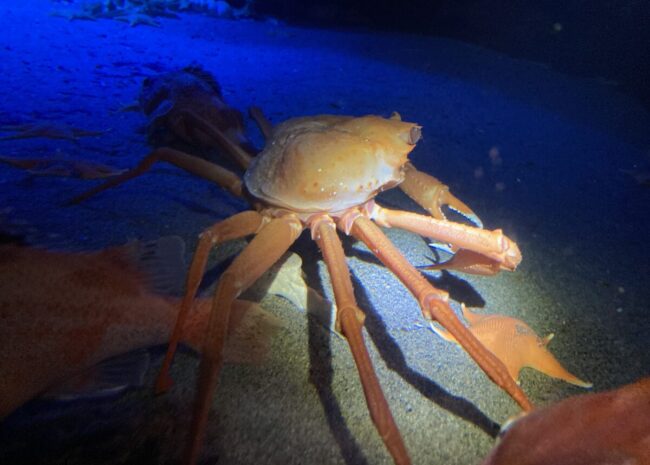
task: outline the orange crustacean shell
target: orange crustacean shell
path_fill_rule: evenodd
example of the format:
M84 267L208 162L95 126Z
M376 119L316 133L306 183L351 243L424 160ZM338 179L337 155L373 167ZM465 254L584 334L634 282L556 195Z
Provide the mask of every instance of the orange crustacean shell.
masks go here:
M275 127L271 139L246 173L244 179L247 190L254 197L268 204L301 212L341 211L361 204L375 196L378 192L395 186L403 180L403 168L409 154L420 137L420 128L417 124L371 115L356 118L347 116L320 115L313 117L304 117L291 119Z

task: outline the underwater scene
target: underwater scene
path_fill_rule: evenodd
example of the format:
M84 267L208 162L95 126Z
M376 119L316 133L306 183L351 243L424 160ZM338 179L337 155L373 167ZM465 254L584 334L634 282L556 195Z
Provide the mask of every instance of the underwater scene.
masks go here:
M270 0L6 0L0 3L0 101L0 465L249 464L650 465L650 22L648 2L558 2Z

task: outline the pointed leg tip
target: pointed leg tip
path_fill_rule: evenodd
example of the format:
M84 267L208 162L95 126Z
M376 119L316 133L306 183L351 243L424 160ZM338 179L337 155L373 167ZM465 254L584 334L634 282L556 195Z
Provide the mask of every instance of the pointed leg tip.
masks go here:
M67 207L73 206L78 204L83 200L83 196L82 195L78 195L76 196L71 198L63 202L62 206Z
M549 333L548 335L541 339L544 346L547 346L551 341L554 337L554 333Z
M173 381L170 376L164 375L160 375L156 381L154 391L156 395L160 395L166 393L173 385Z
M482 221L476 213L470 208L459 200L455 198L453 202L450 198L448 205L449 208L462 216L470 222L477 228L483 229L483 225Z
M483 224L481 220L477 215L472 212L473 213L464 215L466 219L472 223L478 228L483 229Z
M95 193L92 189L88 191L84 191L84 192L65 201L63 205L67 207L71 206L78 205L95 195Z

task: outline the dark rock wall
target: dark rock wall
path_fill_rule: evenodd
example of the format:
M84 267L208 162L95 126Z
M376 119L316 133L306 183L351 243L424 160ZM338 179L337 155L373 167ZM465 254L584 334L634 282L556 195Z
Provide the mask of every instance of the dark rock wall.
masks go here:
M256 4L257 13L271 15L296 24L350 27L366 27L375 29L394 30L451 37L507 53L511 55L548 64L565 72L592 77L600 77L618 84L622 90L637 97L650 107L650 0L527 0L373 0L314 0L259 0Z

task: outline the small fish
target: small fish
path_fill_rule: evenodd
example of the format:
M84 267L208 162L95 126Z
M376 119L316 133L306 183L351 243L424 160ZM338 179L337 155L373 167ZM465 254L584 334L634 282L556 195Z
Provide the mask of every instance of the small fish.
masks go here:
M0 402L0 420L29 400L60 385L111 357L167 342L179 308L179 299L165 296L151 289L170 290L187 269L182 260L184 245L179 237L169 237L150 243L135 242L126 245L88 253L57 252L10 244L0 246ZM226 354L226 361L260 363L268 351L271 335L279 326L278 320L253 302L237 301L231 321L231 331ZM211 308L211 299L197 299L184 330L184 342L196 350L200 347Z
M507 424L503 429L502 438L481 465L650 465L650 376L636 382L611 391L573 396L547 407L536 410Z
M75 160L55 157L51 158L16 158L0 156L0 163L8 164L17 168L23 169L32 174L46 176L55 176L74 177L84 179L96 179L112 177L124 173L127 169L119 169L107 165L79 160Z
M477 314L470 311L462 304L463 317L469 322L468 329L484 346L503 362L512 378L518 383L521 369L525 367L530 367L547 375L584 388L589 388L593 385L580 379L566 370L546 347L552 338L553 333L541 339L525 322L515 318L494 314ZM451 342L456 342L455 338L446 331L431 323L431 329L442 338Z
M285 298L301 311L306 311L311 317L325 328L335 331L335 323L336 307L334 303L326 299L315 290L307 285L302 267L302 258L294 252L288 252L273 266L257 280L255 284L248 289L244 295L248 299L259 301L267 294L276 295Z

